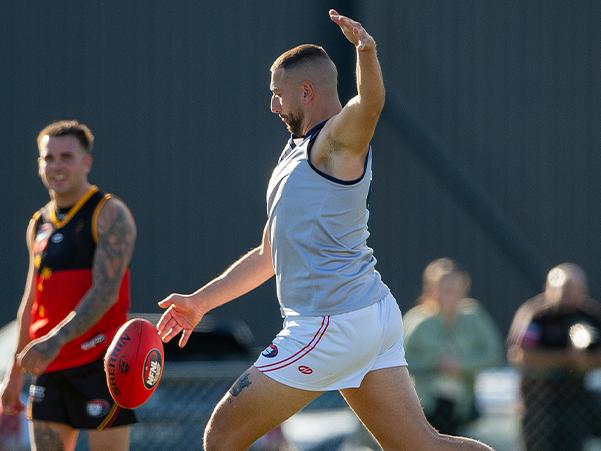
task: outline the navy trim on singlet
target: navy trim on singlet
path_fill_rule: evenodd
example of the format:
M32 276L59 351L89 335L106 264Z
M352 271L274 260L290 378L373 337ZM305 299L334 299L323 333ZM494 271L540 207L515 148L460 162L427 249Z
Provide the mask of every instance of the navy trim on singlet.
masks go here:
M308 131L305 135L301 136L296 136L292 133L288 141L288 145L292 148L290 149L294 149L297 145L294 140L302 138L304 142L305 138L312 138L314 134L318 132L325 124L329 119L327 119L317 124Z
M365 176L368 162L369 154L372 149L368 149L368 152L365 157L364 166L362 175L358 178L350 181L342 180L327 174L321 171L312 164L310 159L311 153L311 149L317 136L319 132L323 127L327 121L327 120L320 123L311 129L307 134L310 140L307 147L307 161L309 165L316 173L330 181L343 185L352 185L360 183Z

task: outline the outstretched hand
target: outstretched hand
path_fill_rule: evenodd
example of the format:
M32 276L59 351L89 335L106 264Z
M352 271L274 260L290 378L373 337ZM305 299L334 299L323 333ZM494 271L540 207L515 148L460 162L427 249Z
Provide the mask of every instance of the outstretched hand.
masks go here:
M329 12L330 19L339 26L347 39L360 51L372 50L376 48L375 40L367 32L360 23L340 14L335 9L330 9Z
M158 303L159 307L167 309L161 317L156 327L163 342L168 342L181 332L181 336L178 344L181 348L185 346L194 328L200 321L204 315L192 298L188 296L177 294L172 294Z

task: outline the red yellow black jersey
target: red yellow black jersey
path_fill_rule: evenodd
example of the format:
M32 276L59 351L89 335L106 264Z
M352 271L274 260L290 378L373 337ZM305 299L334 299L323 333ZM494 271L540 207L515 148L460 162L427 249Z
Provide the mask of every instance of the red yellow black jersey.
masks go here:
M29 332L32 339L38 338L45 335L69 314L77 305L92 285L92 269L97 239L96 223L99 212L111 195L100 192L96 186L92 186L86 194L59 219L52 203L46 205L34 214L34 240L33 244L35 296L32 308L32 320ZM130 302L129 268L123 278L116 303L104 314L100 320L85 333L64 345L56 359L51 362L46 371L56 371L89 363L101 357L106 350L117 330L126 320Z

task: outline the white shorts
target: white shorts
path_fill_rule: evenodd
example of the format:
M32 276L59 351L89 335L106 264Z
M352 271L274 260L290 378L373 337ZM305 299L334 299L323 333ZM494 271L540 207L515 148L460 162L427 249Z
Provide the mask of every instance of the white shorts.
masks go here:
M301 389L315 391L325 391L359 387L364 377L368 372L379 369L407 365L403 345L402 320L400 310L394 297L390 294L375 304L352 312L329 316L293 316L285 318L283 330L279 332L273 342L263 351L254 364L257 369L271 378L285 385Z

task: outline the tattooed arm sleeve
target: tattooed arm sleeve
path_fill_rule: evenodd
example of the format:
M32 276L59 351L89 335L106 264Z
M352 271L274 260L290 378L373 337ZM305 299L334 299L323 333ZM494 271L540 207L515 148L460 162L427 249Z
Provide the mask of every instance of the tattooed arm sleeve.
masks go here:
M133 217L124 203L112 197L102 208L98 216L97 223L98 238L92 271L92 286L82 298L76 309L63 321L57 334L62 345L63 344L79 336L95 324L116 302L122 278L129 264L133 252L136 236L136 229Z

